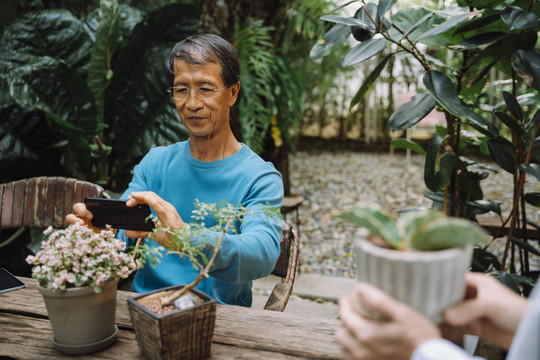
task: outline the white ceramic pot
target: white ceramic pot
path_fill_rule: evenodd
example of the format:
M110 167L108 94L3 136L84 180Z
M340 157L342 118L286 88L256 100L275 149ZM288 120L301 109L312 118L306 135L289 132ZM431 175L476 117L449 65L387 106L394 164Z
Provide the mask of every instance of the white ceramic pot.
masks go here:
M116 302L117 286L118 280L107 282L101 292L96 294L91 287L80 287L67 289L63 291L56 291L38 286L38 291L42 294L47 310L53 332L53 343L61 352L72 354L85 354L100 350L112 344L116 338L118 329L115 324Z
M443 310L458 303L463 299L465 291L465 274L470 266L472 254L472 247L464 248L454 248L445 250L429 252L423 251L401 251L383 248L373 244L365 239L360 239L355 242L355 257L356 275L358 280L369 283L386 292L396 299L409 305L425 315L436 323L442 323L443 319L442 314Z

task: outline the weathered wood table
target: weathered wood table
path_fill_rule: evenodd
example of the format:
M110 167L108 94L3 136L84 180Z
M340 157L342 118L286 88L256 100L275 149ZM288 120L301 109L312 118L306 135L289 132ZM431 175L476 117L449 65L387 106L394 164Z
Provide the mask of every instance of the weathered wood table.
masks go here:
M339 325L339 320L319 317L295 315L278 312L218 304L211 359L339 359L340 350L334 338L334 334ZM142 359L128 313L127 299L135 294L119 290L117 298L116 322L119 328L117 340L111 347L89 355L73 356L65 355L57 351L52 342L52 332L43 300L36 288L36 280L27 278L20 278L28 286L24 289L0 294L0 359L60 359L64 358L89 359Z

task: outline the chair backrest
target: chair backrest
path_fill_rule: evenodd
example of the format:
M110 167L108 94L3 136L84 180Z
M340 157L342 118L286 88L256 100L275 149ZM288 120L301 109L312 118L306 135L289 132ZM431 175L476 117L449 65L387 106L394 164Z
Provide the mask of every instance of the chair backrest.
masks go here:
M295 277L299 251L299 243L297 234L289 223L284 221L282 235L280 242L280 255L272 272L272 274L280 277L286 279L287 282L294 282L294 275Z
M299 254L299 238L297 233L288 222L284 222L281 240L280 243L281 251L272 274L273 274L282 278L282 282L275 285L264 307L265 310L284 311L291 294L297 269Z
M44 228L50 226L57 228L64 228L68 226L64 217L71 212L74 203L82 202L85 197L108 197L101 186L96 184L71 178L59 177L35 177L16 181L0 184L0 229L31 228Z

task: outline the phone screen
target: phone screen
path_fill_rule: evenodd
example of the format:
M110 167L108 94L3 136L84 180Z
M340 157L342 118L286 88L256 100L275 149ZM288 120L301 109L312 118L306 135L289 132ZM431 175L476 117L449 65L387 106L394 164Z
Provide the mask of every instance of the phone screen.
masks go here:
M8 292L9 291L18 289L26 287L25 286L25 284L7 270L3 268L0 268L0 293Z
M139 204L133 207L128 207L125 200L97 198L86 197L84 202L88 210L93 213L92 225L96 227L103 228L108 225L115 229L121 229L143 231L152 231L154 228L154 223L148 218L151 214L148 204Z

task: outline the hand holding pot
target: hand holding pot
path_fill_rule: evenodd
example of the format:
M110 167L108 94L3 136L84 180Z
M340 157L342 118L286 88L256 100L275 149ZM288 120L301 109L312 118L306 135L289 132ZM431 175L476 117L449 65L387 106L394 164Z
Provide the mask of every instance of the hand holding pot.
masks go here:
M504 349L509 348L520 321L526 312L528 303L526 299L519 296L490 276L476 273L468 273L466 277L467 287L466 300L452 308L448 309L444 314L445 320L450 324L456 326L465 326L466 331Z
M340 316L343 326L336 334L337 340L342 347L342 359L409 359L415 348L420 344L428 340L442 337L439 328L427 318L410 307L394 299L382 291L367 283L360 283L347 297L340 300ZM362 304L362 308L367 308L371 312L358 311L358 304ZM373 312L378 315L373 317Z

